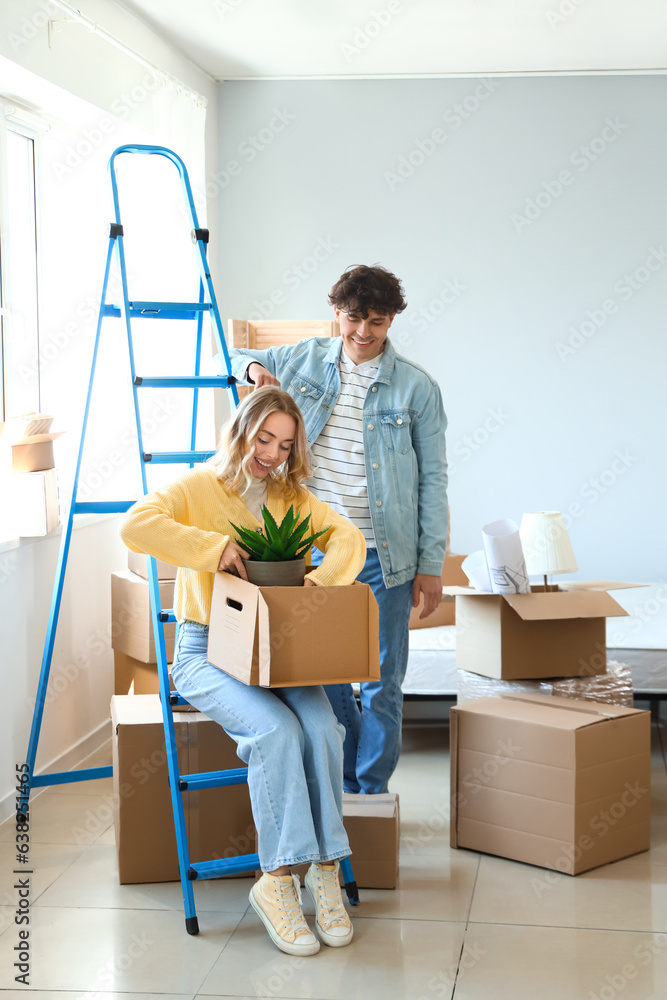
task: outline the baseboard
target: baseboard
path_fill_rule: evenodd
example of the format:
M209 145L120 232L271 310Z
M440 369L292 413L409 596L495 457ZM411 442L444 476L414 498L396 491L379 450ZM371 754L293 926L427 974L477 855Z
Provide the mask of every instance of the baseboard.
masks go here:
M98 727L79 740L59 756L37 771L39 775L70 770L79 766L86 758L99 749L111 738L111 719L106 719ZM15 814L16 808L16 793L14 791L0 800L0 823L4 822ZM45 786L31 792L31 802L44 791L48 791L50 786Z

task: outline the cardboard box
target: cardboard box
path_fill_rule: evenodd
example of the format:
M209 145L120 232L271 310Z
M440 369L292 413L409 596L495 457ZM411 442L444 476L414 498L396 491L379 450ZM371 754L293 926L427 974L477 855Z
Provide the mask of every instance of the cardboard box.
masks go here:
M53 447L53 441L60 437L62 432L57 433L33 435L22 439L12 445L12 470L16 473L24 473L49 470L55 467Z
M356 582L349 586L331 587L259 587L230 574L216 572L211 610L208 646L208 658L211 663L248 685L271 687L345 683L380 679L378 605L369 586Z
M11 506L12 510L12 518L17 534L22 537L42 536L55 529L59 523L59 514L57 472L53 468L46 471L13 474L9 483L12 496Z
M413 608L410 615L409 624L409 629L416 629L455 624L455 598L444 594L440 605L430 616L420 621L419 616L423 609L423 595L417 608ZM442 575L443 586L468 586L468 578L460 567L466 556L449 554L445 556Z
M159 694L159 683L157 669L157 662L147 663L129 656L117 650L114 650L114 691L115 695L142 694Z
M398 794L392 793L369 795L343 795L343 816L345 828L350 842L351 860L355 882L359 888L396 889L399 867L400 813ZM302 885L309 865L292 866L292 872L299 875Z
M48 470L54 467L53 441L60 437L63 432L49 432L54 419L52 415L40 413L29 413L11 418L4 424L0 424L2 435L2 443L11 446L12 460L12 472L23 473Z
M145 554L141 553L136 553L128 550L128 568L132 573L141 577L147 580L147 558ZM159 580L175 580L178 567L171 565L160 560L156 560L157 570Z
M370 795L343 795L343 815L345 828L349 838L352 855L351 859L355 880L359 888L373 888L396 889L399 865L400 816L399 797L393 793Z
M650 713L624 707L571 700L554 696L527 693L480 699L450 709L451 765L451 846L468 848L571 874L576 874L648 849L650 845Z
M145 663L156 663L157 659L152 623L149 586L148 581L127 570L112 573L112 648ZM174 588L174 580L168 580L159 583L161 605L164 610L173 608ZM173 660L175 633L175 623L166 623L164 627L167 661Z
M457 640L456 667L491 677L509 679L578 676L604 673L606 668L606 645L605 618L628 614L604 589L545 590L535 586L530 594L492 594L459 587L448 587L448 592L456 596ZM609 588L626 586L609 584Z
M113 734L113 786L115 830L120 884L171 881L179 879L178 862L160 701L157 695L113 696L111 703ZM255 832L247 784L184 793L185 820L191 861L196 862L254 852ZM236 745L220 726L200 713L174 712L174 720L179 768L183 774L244 767L236 753Z

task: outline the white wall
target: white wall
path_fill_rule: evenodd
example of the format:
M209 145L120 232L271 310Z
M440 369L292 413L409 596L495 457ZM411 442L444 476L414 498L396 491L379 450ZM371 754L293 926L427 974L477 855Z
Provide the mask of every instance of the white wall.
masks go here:
M664 301L667 284L667 207L663 194L667 156L664 76L522 79L299 82L225 82L219 85L219 175L220 296L225 316L270 315L277 319L328 316L327 291L348 264L381 262L403 278L409 305L391 332L399 350L428 368L440 382L450 422L452 545L460 553L480 547L480 528L486 521L538 509L559 509L567 514L581 578L664 581L666 547L660 532L665 492Z
M65 434L61 441L61 492L66 495L72 454L76 452L106 252L110 201L106 165L110 150L128 141L167 142L175 124L164 111L168 106L147 83L148 70L79 25L63 22L48 42L47 19L65 17L47 2L5 0L0 11L0 95L27 106L53 124L44 145L52 144L44 164L49 192L45 208L43 345L57 344L57 356L43 366L42 406L53 408ZM110 645L110 572L126 566L126 553L117 536L117 517L74 528L52 669L54 696L45 713L36 766L71 767L109 735L109 701L113 686L113 663ZM58 535L0 548L0 621L3 637L0 678L9 695L8 723L0 729L0 820L11 812L14 802L14 763L25 759L60 539ZM86 2L86 14L147 59L203 95L209 103L206 131L209 162L198 164L197 189L203 190L205 172L213 172L217 161L216 89L212 81L124 10L109 2ZM105 405L98 408L98 431L90 436L81 483L87 486L131 425L132 411L112 386L112 394L98 393ZM100 492L82 499L130 498L141 493L135 456L125 443L121 471L133 467L132 493L127 481L107 480ZM102 367L120 350L107 342ZM160 424L173 407L170 398L154 420ZM81 163L67 156L84 142ZM54 170L57 163L74 165L70 172ZM188 162L187 150L177 149Z

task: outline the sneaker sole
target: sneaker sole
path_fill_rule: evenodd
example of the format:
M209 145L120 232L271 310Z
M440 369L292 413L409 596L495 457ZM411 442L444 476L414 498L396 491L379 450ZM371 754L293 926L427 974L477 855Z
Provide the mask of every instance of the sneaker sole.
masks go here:
M346 936L342 937L331 935L320 927L316 917L315 925L319 936L324 944L330 947L344 947L351 943L354 933L352 925L349 932ZM307 875L304 881L304 886L308 892L315 906L316 916L317 914L317 903L316 894L311 887Z
M293 945L283 940L277 932L267 916L254 898L253 891L251 888L249 895L249 902L263 923L273 943L283 952L290 955L302 956L306 957L316 954L320 949L320 943L317 939L310 945Z

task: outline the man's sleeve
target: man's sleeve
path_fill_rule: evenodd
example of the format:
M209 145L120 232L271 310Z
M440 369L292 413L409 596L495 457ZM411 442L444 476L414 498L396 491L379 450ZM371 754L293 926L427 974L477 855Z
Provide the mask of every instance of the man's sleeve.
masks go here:
M269 372L280 380L281 374L294 351L295 345L282 345L263 350L237 349L230 350L232 373L239 382L247 384L254 384L249 381L247 374L248 367L252 362L257 362L265 367Z
M432 382L430 392L423 410L417 419L413 439L413 445L417 458L419 482L418 515L418 572L440 576L444 562L448 525L448 511L447 486L448 482L445 437L447 422L439 387Z

